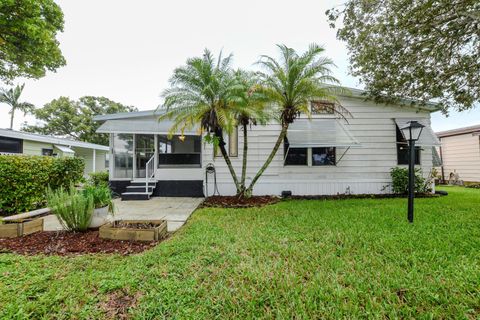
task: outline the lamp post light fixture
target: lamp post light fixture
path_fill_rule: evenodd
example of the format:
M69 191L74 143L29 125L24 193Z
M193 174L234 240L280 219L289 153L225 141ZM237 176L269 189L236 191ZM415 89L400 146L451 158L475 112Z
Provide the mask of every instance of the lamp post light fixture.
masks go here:
M406 140L408 140L409 146L409 174L408 197L408 221L413 224L414 212L414 197L415 175L415 142L419 140L421 134L424 127L422 124L417 121L409 121L407 126L401 129L402 132Z

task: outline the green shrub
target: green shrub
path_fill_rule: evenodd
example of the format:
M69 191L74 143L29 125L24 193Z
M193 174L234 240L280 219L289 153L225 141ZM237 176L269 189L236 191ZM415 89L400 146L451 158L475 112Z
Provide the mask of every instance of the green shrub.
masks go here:
M80 158L59 158L43 156L9 155L0 155L0 209L3 214L13 214L32 210L40 207L44 205L46 200L46 189L48 185L53 191L61 187L67 188L73 183L77 183L83 179L84 161Z
M93 185L88 185L84 187L83 191L83 195L87 196L91 196L93 199L95 208L101 208L107 206L110 213L114 213L114 204L112 200L112 193L108 185L101 184L97 186Z
M95 186L106 185L110 184L109 183L109 173L105 171L104 172L100 172L90 173L89 175L90 179L89 179L91 184Z
M55 191L48 189L47 194L47 203L59 220L64 228L69 231L78 231L82 232L87 230L91 222L94 208L94 200L92 195L78 192L72 184L68 190L61 188Z
M469 188L476 189L480 189L480 183L471 183L473 184L468 184L464 187Z
M390 172L392 180L392 192L399 194L408 194L408 168L394 167ZM430 187L428 183L426 183L426 179L422 176L422 172L419 168L415 168L415 192L422 193L428 192Z

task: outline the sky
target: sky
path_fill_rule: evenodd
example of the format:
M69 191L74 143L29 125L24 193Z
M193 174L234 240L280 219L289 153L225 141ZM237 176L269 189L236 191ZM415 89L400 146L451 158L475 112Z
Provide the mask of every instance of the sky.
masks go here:
M336 31L329 27L324 12L343 1L298 0L294 2L285 0L253 0L231 1L212 0L196 1L179 0L171 1L139 0L135 1L119 0L85 0L79 1L57 0L65 15L65 31L58 36L62 52L68 64L38 80L20 79L16 83L25 83L23 99L40 107L53 99L64 96L76 99L84 95L104 96L118 102L136 107L140 110L155 109L161 102L160 94L168 85L168 80L175 67L182 65L189 57L200 56L206 47L216 54L221 51L234 54L234 66L249 69L261 54L277 55L275 44L285 44L299 51L304 50L313 42L323 45L326 53L335 63L334 74L344 86L362 88L358 80L348 74L348 53L343 43L336 39ZM437 131L450 129L480 123L480 108L459 114L452 112L448 120L441 114L432 114L432 128ZM9 127L8 107L0 104L0 129ZM24 117L21 113L15 116L14 129L19 129L24 120L33 125L36 120L31 116Z

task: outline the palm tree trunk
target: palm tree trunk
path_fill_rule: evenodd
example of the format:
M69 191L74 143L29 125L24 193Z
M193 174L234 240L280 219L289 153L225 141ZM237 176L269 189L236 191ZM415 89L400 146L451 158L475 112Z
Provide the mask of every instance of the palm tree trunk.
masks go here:
M13 127L14 115L15 109L13 106L11 112L10 128L12 131Z
M247 126L248 125L244 124L242 125L243 129L243 146L242 165L242 169L240 185L241 193L237 195L240 197L249 196L245 191L246 191L245 181L246 179L247 162L248 148L248 135Z
M219 148L226 163L233 180L235 185L237 194L241 193L240 192L240 189L238 179L230 159L227 152L225 148L225 143L222 135L218 136L220 140L219 144Z
M246 191L247 194L252 194L253 188L258 179L261 177L264 172L268 167L276 154L281 145L282 144L287 132L289 124L288 123L284 123L283 125L282 123L282 128L280 133L274 146L270 154L267 159L263 165L257 173L250 184L250 185Z

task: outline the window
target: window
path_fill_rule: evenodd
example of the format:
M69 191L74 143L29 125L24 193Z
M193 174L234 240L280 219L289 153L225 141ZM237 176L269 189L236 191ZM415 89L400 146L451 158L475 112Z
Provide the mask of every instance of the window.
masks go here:
M336 148L334 147L318 147L316 148L312 148L312 166L321 166L336 165Z
M201 165L201 136L174 136L170 140L166 135L161 135L158 137L159 149L159 158L158 160L159 166L193 166L197 167Z
M396 133L397 155L397 164L400 165L408 165L409 163L409 153L410 155L408 143L401 133L400 129L396 125ZM420 165L421 161L421 147L415 147L415 163L416 165Z
M284 138L284 165L308 165L308 148L289 148L288 138Z
M44 156L53 156L53 149L49 148L42 148L41 150L41 154Z
M113 141L114 168L113 176L116 178L133 178L133 134L113 134Z
M322 114L334 114L335 106L335 104L331 102L323 101L313 101L310 103L311 107L311 113L315 115Z
M0 153L22 153L23 151L23 141L20 139L11 138L5 137L0 137Z
M238 155L238 127L235 127L232 133L230 134L229 135L228 143L229 151L229 156L232 157L237 157Z

